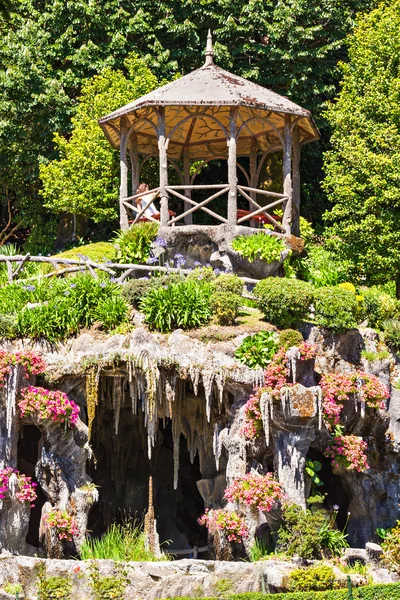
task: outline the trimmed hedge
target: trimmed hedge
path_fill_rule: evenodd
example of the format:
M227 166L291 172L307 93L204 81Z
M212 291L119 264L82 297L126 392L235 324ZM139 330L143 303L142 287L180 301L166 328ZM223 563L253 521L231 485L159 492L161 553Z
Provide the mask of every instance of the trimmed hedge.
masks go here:
M274 594L250 593L240 594L225 596L225 600L347 600L349 596L347 588L333 591L319 592L312 591L308 592L282 593ZM357 588L353 588L353 596L354 600L400 600L400 584L381 584L377 585L373 585ZM178 598L168 598L164 600L193 600L188 597L180 597ZM199 599L197 600L218 600L216 597Z

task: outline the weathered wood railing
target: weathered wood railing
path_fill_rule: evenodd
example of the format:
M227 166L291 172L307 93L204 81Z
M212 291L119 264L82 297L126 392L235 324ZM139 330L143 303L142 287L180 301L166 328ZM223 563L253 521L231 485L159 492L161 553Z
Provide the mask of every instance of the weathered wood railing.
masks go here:
M201 209L221 223L228 223L227 219L206 206L211 202L222 195L229 193L230 189L229 185L225 184L211 184L209 185L169 185L165 186L165 192L184 202L184 206L192 205L191 207L176 215L170 212L167 225L172 226ZM249 202L251 206L255 208L253 211L246 212L245 216L237 215L236 222L239 225L246 221L253 222L259 217L263 217L271 224L282 232L286 229L268 212L272 209L284 204L288 198L283 194L246 186L238 185L237 192ZM148 210L159 196L160 188L155 188L144 193L138 193L123 200L124 206L133 212L135 216L133 223L135 223L142 219L148 220L154 222L159 222L160 216L156 216L149 214ZM199 190L217 190L202 201L198 202L191 198L190 193ZM257 195L276 198L275 201L265 206L260 205L256 200ZM152 193L153 197L145 206L140 209L136 206L135 200L139 198L144 198ZM189 192L188 196L184 192Z
M142 265L130 263L126 264L116 263L109 261L101 263L97 263L88 258L76 259L67 259L59 257L53 257L31 256L30 254L22 255L8 256L0 254L0 265L5 262L7 269L7 283L13 283L22 272L25 266L30 262L48 264L52 266L54 270L50 272L44 272L39 275L43 278L49 278L77 272L83 272L87 270L95 279L99 279L96 270L105 272L115 279L115 283L123 283L127 277L131 276L134 272L151 273L179 273L186 275L190 273L191 269L184 269L167 266L149 265ZM258 280L245 277L239 277L245 283L257 283ZM36 279L38 275L34 275L23 279L25 281ZM13 264L17 263L17 267L13 271Z

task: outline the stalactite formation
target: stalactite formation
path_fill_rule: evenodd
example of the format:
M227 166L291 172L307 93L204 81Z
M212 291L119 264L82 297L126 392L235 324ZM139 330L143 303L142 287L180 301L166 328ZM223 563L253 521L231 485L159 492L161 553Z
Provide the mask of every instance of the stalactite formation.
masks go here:
M86 399L87 403L88 425L88 439L90 440L91 437L92 427L96 414L96 408L98 404L100 369L95 366L89 369L86 375Z

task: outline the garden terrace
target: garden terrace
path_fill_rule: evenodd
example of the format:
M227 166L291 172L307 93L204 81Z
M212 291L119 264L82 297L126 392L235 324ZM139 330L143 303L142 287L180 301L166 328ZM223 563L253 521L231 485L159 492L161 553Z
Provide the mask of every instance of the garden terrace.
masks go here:
M211 33L207 39L206 61L203 67L152 92L100 119L99 123L112 146L120 149L120 229L128 229L131 214L134 223L144 218L152 221L159 220L162 228L176 225L191 226L198 211L203 211L217 223L228 225L233 238L235 226L247 223L253 226L267 224L272 226L276 233L299 235L300 185L299 163L301 146L319 138L319 133L309 112L282 96L224 70L214 64ZM159 185L152 190L151 202L143 208L136 207L136 200L144 194L137 193L142 165L153 156L159 159ZM272 192L259 184L267 156L276 152L283 152L283 193ZM228 160L228 181L196 185L195 180L202 167L212 160ZM210 208L212 201L222 197L226 198L224 214ZM177 171L180 185L171 185L168 180L168 163ZM148 206L160 198L159 215L150 214ZM277 208L283 208L282 220L270 213ZM238 201L239 196L250 210L240 208ZM170 210L172 198L175 202L176 213ZM238 172L245 181L238 183ZM127 180L131 167L131 181Z

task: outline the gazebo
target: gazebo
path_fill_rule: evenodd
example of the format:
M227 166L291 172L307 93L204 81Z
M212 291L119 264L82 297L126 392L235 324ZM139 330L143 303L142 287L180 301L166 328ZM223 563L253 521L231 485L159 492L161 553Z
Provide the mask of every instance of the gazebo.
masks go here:
M214 63L211 33L208 32L205 64L200 68L144 96L100 119L99 123L112 146L120 150L120 229L128 229L129 211L133 216L133 223L142 220L146 209L137 209L136 202L141 166L149 157L159 157L159 186L152 190L160 201L159 219L161 227L192 225L192 216L195 211L202 210L210 215L220 224L225 224L234 236L235 226L262 220L271 224L278 233L299 236L300 178L299 167L301 146L319 138L319 133L310 112L287 99L269 90L221 69ZM267 157L271 152L283 152L283 193L258 188L261 171ZM193 175L190 168L192 161L201 165L215 159L226 159L228 164L228 179L226 183L195 185L194 180L199 168ZM227 199L227 217L219 215L208 206L214 199L225 195ZM181 185L170 185L168 181L168 164L173 165L180 175ZM176 197L183 208L175 214L168 209L170 196ZM283 207L283 217L281 223L270 214L271 209ZM238 210L238 194L249 203L250 211ZM238 168L244 173L247 185L238 185ZM196 193L199 189L207 191L208 198L196 200ZM241 157L248 157L249 170L245 169L237 160ZM131 170L131 195L129 195L129 166Z

